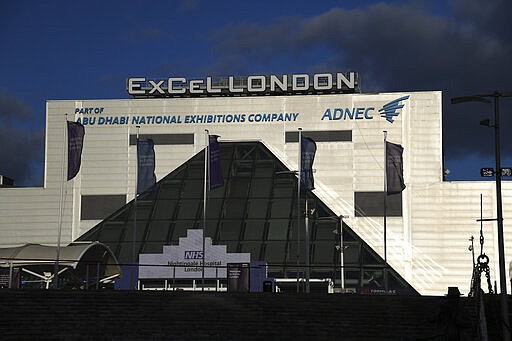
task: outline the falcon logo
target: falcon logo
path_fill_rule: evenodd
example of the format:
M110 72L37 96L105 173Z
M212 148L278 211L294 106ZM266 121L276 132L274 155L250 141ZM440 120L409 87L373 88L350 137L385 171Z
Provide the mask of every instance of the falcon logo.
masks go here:
M381 117L385 118L388 122L393 123L394 121L394 117L398 116L399 114L396 110L403 108L405 104L401 104L400 101L407 100L409 97L409 95L402 97L394 100L384 105L382 109L379 110Z

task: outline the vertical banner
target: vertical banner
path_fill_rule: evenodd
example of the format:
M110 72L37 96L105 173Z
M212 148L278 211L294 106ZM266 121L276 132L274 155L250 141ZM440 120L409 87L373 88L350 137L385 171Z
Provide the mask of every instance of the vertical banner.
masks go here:
M227 288L228 292L250 292L250 263L227 263Z
M84 127L81 123L75 122L67 121L68 141L68 167L67 180L71 180L76 176L80 169L81 163L81 157L83 146L83 141L85 133Z
M208 148L209 156L209 189L211 190L220 187L224 186L224 180L222 172L222 168L220 154L220 146L218 140L219 135L209 135L209 144Z
M152 191L156 183L156 177L154 173L155 169L155 160L154 143L152 139L138 139L137 142L137 194L141 194L147 192Z
M392 143L386 141L386 174L387 188L386 190L388 195L393 194L401 193L406 187L404 182L403 171L403 148L401 145Z
M308 137L302 137L301 142L301 162L300 187L302 191L305 191L314 189L313 166L314 159L317 148L316 144L314 140Z

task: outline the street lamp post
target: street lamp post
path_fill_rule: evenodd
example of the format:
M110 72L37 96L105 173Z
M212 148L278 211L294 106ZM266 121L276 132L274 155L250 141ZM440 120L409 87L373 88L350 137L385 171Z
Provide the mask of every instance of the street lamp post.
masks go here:
M340 254L340 293L343 293L345 288L344 281L344 254L343 227L343 218L346 216L340 215L338 220L340 225L339 229L340 243L340 250L339 248Z
M451 104L456 104L466 102L481 102L489 104L492 102L487 98L491 97L494 98L494 125L483 124L494 128L495 132L495 168L496 198L497 224L498 246L500 282L501 302L501 308L503 323L503 332L504 340L510 340L510 332L508 328L508 308L506 299L507 289L507 285L505 267L504 238L503 231L502 196L501 187L501 180L502 176L501 169L500 142L500 130L499 101L500 97L512 97L512 92L503 92L495 91L494 93L469 96L456 97L451 99Z
M340 252L340 293L343 293L345 288L344 273L344 252L343 229L343 218L347 218L349 216L339 215L340 216L335 216L321 217L316 219L316 221L335 220L337 224L337 226L332 232L337 235L339 235L339 245L336 245L336 249Z

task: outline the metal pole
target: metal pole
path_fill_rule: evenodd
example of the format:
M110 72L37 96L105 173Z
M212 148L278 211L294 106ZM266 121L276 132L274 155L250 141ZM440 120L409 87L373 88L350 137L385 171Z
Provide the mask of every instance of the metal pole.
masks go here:
M343 220L344 216L340 214L339 219L340 227L339 231L340 237L340 265L341 293L343 293L344 289L344 256L343 235Z
M68 125L67 114L65 114L65 120L64 135L63 144L64 142L63 151L61 157L61 184L60 191L59 212L58 229L57 246L56 255L56 259L54 267L54 279L53 287L58 290L59 273L59 269L61 246L62 225L63 205L64 196L65 176L65 168L64 166L66 158L65 155L67 151L68 147L67 138Z
M306 232L305 239L305 264L306 262L305 277L306 285L305 289L306 293L310 293L310 269L309 248L309 220L308 218L309 214L308 210L308 206L307 191L305 194L305 234Z
M502 316L502 320L503 340L510 340L509 318L507 296L507 285L505 267L504 240L503 229L502 197L501 186L501 180L502 176L501 171L500 148L500 132L499 128L500 124L499 109L499 99L500 93L495 92L494 97L494 110L495 146L496 178L497 227L498 233L499 268L500 276L500 300Z
M383 131L384 135L384 202L383 227L384 233L383 231L384 253L384 260L387 265L387 237L386 239L387 231L387 177L387 131Z
M137 159L135 170L135 185L134 208L134 222L132 238L132 258L134 263L130 269L130 288L132 291L135 287L135 275L137 259L136 250L137 213L137 207L138 185L138 167L139 163L138 158L138 150L139 132L140 126L136 125L136 143L137 149L136 156L137 154L136 160Z
M296 258L297 265L296 263L297 269L297 294L299 291L299 279L300 273L299 269L300 259L300 234L301 212L300 198L301 184L301 138L301 134L302 128L298 128L298 171L297 194L297 254Z
M500 288L501 294L507 294L506 276L505 267L504 242L503 229L502 197L501 186L501 180L502 176L501 171L500 148L500 132L499 127L500 123L499 112L499 93L496 93L494 99L495 108L494 112L495 118L494 126L495 130L495 147L496 177L496 193L497 213L498 235L499 262L500 274Z
M203 199L203 227L202 250L202 291L204 291L205 285L205 240L206 222L207 200L207 183L209 172L208 170L209 166L209 131L205 129L205 156L204 163L205 161L204 172L204 176Z
M13 269L13 261L11 258L9 261L9 283L8 287L9 289L13 287L12 285Z
M388 290L387 269L387 191L388 187L387 180L387 131L383 131L384 135L384 202L383 225L383 233L384 255L384 274L383 272L384 279L384 283L386 294Z

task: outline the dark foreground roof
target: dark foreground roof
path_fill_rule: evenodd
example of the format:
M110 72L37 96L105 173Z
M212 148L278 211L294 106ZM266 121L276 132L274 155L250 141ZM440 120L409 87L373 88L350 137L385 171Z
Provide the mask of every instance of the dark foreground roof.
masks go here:
M96 291L10 290L0 290L0 330L2 340L26 339L31 340L51 339L60 340L269 340L451 340L451 336L459 335L461 340L478 340L478 312L476 299L465 297L397 296L376 296L325 294L242 294L153 291ZM497 296L487 296L487 318L490 340L500 339L496 316Z

